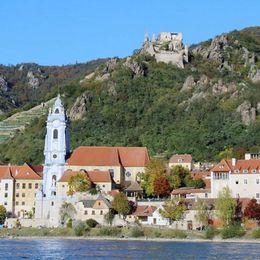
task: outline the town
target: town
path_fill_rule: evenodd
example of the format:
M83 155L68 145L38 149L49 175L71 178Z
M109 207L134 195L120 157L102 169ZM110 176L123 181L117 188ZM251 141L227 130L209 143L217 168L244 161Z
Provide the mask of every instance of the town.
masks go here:
M44 152L45 160L43 165L33 165L26 161L23 165L0 165L0 198L1 212L6 212L6 219L1 217L3 225L9 228L20 226L25 227L59 227L71 225L77 221L93 221L102 226L122 226L133 225L166 227L183 230L203 230L209 226L220 227L229 225L232 221L236 221L249 228L258 227L260 217L260 176L260 153L246 153L244 159L223 159L216 164L194 162L191 154L173 154L167 162L155 157L150 157L146 147L117 147L81 146L72 151L70 149L70 140L66 112L59 95L49 112L47 121Z

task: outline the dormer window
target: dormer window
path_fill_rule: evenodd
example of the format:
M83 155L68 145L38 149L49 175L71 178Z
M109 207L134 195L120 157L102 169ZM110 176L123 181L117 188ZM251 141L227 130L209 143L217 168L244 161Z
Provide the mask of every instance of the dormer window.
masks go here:
M234 173L239 173L239 170L234 170Z
M178 162L181 163L184 161L182 159L178 159Z
M53 139L58 139L58 130L56 129L54 129L53 134Z
M57 114L59 114L59 110L60 109L56 108L54 113Z
M243 173L248 173L248 171L249 170L245 169L244 168Z
M257 173L256 169L252 169L252 173Z

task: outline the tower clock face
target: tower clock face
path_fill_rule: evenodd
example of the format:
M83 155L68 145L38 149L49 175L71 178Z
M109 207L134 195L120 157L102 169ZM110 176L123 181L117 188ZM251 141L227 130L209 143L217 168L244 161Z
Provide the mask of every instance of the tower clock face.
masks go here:
M53 122L53 126L56 127L60 126L59 125L59 121L58 120L54 120Z

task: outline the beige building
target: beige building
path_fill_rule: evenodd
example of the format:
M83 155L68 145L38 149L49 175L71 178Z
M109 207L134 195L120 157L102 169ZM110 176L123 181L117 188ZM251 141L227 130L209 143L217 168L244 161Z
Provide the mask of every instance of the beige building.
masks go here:
M111 207L111 203L104 197L101 195L96 199L88 199L82 200L76 203L76 209L77 213L76 218L77 219L84 221L88 219L95 219L98 223L103 224L105 224L104 216L108 213Z
M5 166L0 166L0 200L0 204L4 205L9 213L18 217L29 217L29 215L34 213L35 199L36 193L42 182L42 178L41 171L42 167L35 167L25 163L24 165L20 166L15 166L11 165Z
M139 174L145 173L144 172L145 167L149 161L149 158L147 148L143 147L95 147L81 146L74 150L70 157L67 161L66 170L78 171L82 170L91 171L109 171L110 174L115 184L119 185L124 186L125 181L136 181L138 173Z
M193 167L192 156L189 154L174 154L170 159L168 164L169 168L171 168L178 165L188 169L190 171L191 171Z

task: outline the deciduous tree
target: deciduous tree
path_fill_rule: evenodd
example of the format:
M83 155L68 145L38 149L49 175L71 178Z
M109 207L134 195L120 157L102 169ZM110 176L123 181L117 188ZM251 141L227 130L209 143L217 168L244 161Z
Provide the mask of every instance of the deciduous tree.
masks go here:
M91 187L91 182L87 174L81 173L78 174L74 176L72 176L69 178L68 185L69 189L67 193L68 195L72 195L77 192L84 192L88 191Z
M2 205L0 205L0 224L4 224L6 217L7 213L6 208Z
M155 195L159 196L157 197L164 196L168 196L170 194L171 190L171 188L168 181L166 177L162 176L158 178L154 181L154 191Z
M121 193L119 193L115 195L113 200L112 203L112 207L118 214L123 216L125 218L128 213L129 213L131 208L128 200L125 194Z
M244 216L249 218L251 219L260 220L260 204L256 202L258 201L255 199L251 199L249 203L247 205L244 211Z

